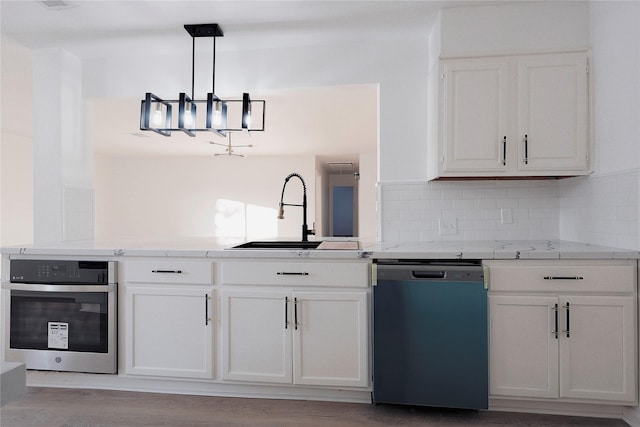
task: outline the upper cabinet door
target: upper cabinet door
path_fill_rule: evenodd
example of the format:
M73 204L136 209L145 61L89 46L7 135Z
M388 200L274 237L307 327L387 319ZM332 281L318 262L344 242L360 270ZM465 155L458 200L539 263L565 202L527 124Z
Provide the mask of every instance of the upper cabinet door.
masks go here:
M509 66L506 58L489 58L457 59L443 61L444 98L442 107L444 111L443 130L442 171L446 174L456 173L483 172L503 173L507 167L509 96Z
M588 102L587 57L586 53L540 55L522 56L518 58L518 135L518 170L535 172L546 171L562 172L567 171L584 171L588 169L589 159Z

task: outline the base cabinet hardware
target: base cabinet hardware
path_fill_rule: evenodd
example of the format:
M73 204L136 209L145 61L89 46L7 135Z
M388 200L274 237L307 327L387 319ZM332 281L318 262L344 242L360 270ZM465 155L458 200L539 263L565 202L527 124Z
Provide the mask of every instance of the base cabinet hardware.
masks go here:
M213 375L214 310L215 304L210 262L185 263L181 268L161 268L165 260L160 260L155 263L144 261L124 261L124 268L124 310L121 317L124 328L124 370L127 375L137 375L182 378L212 379ZM160 282L148 281L156 275L162 277ZM178 274L166 274L165 271L182 271ZM149 267L158 263L158 269ZM166 277L173 277L169 282Z
M430 157L428 179L472 177L565 176L590 174L590 158L587 52L561 53L446 59L441 59L429 76L431 112L429 118L431 131L428 138Z
M490 395L497 397L576 399L626 404L634 403L637 398L636 374L637 294L627 290L635 288L635 260L626 266L596 265L573 265L585 272L577 286L575 276L552 282L558 290L536 288L536 283L550 285L540 262L531 263L511 261L518 264L509 267L507 262L495 262L489 266L490 360ZM516 284L511 291L504 281L510 275L514 282L533 284L529 289ZM602 274L602 268L609 273L607 280L597 283L594 279ZM557 262L548 268L568 268ZM581 292L582 281L590 291ZM599 286L600 294L594 294L592 290ZM492 288L495 278L498 291Z
M222 293L223 326L223 380L306 385L363 387L368 385L368 336L367 293L363 291L353 292L333 292L229 290Z

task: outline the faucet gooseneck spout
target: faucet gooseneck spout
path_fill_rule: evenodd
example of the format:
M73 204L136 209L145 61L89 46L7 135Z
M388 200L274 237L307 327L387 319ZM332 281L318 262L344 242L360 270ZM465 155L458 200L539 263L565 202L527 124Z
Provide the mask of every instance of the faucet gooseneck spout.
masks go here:
M278 219L284 219L284 206L297 206L303 208L302 241L308 241L308 235L315 235L315 230L308 229L307 224L307 204L306 185L304 180L300 174L296 173L290 173L285 179L282 190L281 198L279 206L279 210ZM296 177L301 181L303 188L303 200L302 204L292 204L284 203L283 200L286 186L289 181L292 177Z

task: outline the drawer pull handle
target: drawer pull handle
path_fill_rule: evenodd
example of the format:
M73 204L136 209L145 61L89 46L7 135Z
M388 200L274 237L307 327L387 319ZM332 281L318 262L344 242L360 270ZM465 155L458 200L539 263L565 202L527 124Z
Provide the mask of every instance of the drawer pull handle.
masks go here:
M501 164L504 166L506 166L506 153L507 147L506 149L507 143L507 138L508 137L504 136L502 142L502 146L503 150L502 155L502 159Z
M284 311L285 325L285 330L289 329L288 328L289 323L288 316L288 305L289 301L288 297L285 297L285 307Z
M290 275L303 276L307 276L310 274L307 272L277 272L277 275Z
M554 330L552 331L552 335L553 333L555 339L558 339L559 334L558 329L558 304L556 303L552 309L554 312Z
M210 298L208 294L205 294L205 326L208 326L209 322L211 319L209 316L209 302Z
M545 275L544 280L583 280L583 277L579 276L546 276Z
M565 333L567 338L571 337L570 336L570 303L568 302L562 307L566 309L566 330L561 331L564 333Z
M152 273L163 273L176 274L180 274L183 272L180 270L152 270Z

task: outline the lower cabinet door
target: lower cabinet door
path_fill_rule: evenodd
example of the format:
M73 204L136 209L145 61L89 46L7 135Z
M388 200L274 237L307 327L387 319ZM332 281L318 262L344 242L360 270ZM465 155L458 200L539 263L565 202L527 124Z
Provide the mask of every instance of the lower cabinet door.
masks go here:
M560 356L560 396L563 397L634 402L636 390L635 369L635 317L634 313L635 301L633 297L597 296L560 296L561 337Z
M239 290L223 292L223 379L228 380L305 385L363 387L368 385L368 314L366 292L268 292Z
M282 383L290 384L292 380L292 336L293 320L290 313L293 302L289 293L283 292L229 291L223 293L223 379L257 382Z
M532 296L489 296L490 330L490 394L497 396L547 397L558 398L558 350L559 340L555 337L556 325L556 312L557 297Z
M180 287L163 286L125 286L125 307L127 319L125 323L125 372L131 374L189 378L212 378L213 357L212 353L213 331L212 320L213 316L212 309L213 291L207 287L189 287L185 285Z
M294 306L294 383L305 385L344 386L362 387L368 385L368 341L367 292L344 293L332 292L293 292Z

